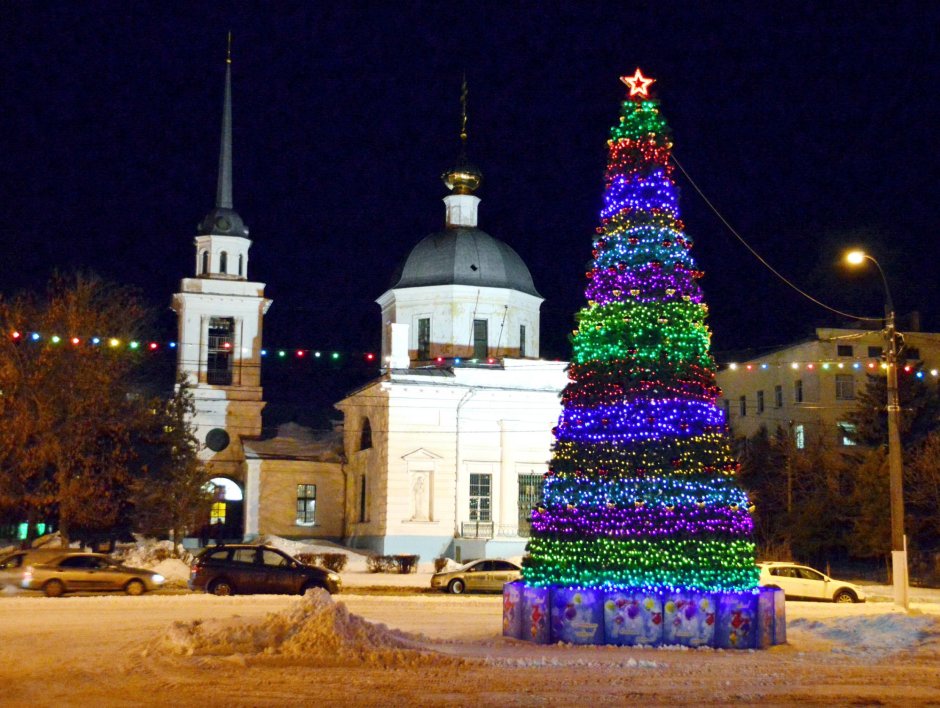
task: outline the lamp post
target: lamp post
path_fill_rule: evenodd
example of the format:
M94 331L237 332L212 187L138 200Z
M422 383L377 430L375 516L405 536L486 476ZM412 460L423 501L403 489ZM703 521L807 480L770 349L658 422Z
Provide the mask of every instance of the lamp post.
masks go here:
M908 569L904 527L903 481L901 448L899 430L899 404L897 370L897 349L894 306L885 275L879 263L871 256L861 251L852 251L846 255L847 262L858 266L868 259L876 266L882 280L885 296L885 324L883 332L886 343L886 378L888 437L888 448L893 585L895 605L908 610Z

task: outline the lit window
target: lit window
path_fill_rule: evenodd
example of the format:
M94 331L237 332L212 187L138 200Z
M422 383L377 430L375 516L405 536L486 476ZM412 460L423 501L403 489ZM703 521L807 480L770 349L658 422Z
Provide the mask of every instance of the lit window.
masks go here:
M839 422L838 424L840 444L844 446L853 446L857 445L855 438L857 429L857 425L846 422Z
M315 525L316 496L316 485L312 484L299 484L297 487L296 510L296 523L299 525Z
M837 400L855 400L855 382L854 378L851 374L835 375L835 394Z
M794 433L794 444L796 448L801 450L805 448L805 432L804 425L800 424L793 427Z
M212 504L210 512L210 524L224 524L226 519L226 505L225 501L217 501Z

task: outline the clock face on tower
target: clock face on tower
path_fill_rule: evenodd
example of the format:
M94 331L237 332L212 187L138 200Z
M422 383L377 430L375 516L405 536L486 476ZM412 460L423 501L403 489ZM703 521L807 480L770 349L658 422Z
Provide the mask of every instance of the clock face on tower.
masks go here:
M215 224L219 230L226 231L230 229L231 225L230 221L224 217L217 217Z
M227 448L230 442L230 438L228 434L224 429L218 428L214 428L207 433L205 441L208 448L215 452L220 452Z

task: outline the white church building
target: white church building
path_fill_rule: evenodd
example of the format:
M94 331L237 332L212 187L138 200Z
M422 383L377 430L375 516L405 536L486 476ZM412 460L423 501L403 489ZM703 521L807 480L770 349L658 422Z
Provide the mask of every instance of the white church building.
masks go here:
M539 311L542 300L523 261L511 247L477 228L481 173L467 163L464 149L457 167L447 172L444 229L421 240L409 253L392 288L380 295L383 368L379 376L335 404L343 416L342 432L318 436L298 426L282 426L275 438L261 439L262 390L260 385L262 318L272 302L264 297L264 284L248 280L248 230L232 206L231 127L231 66L227 66L217 201L198 228L194 277L184 279L172 302L179 320L178 367L192 385L196 407L193 423L204 448L201 454L221 492L212 520L224 525L228 537L256 538L271 534L292 538L324 539L382 554L419 554L426 560L444 555L458 559L522 554L528 534L530 510L540 499L542 479L550 458L551 432L561 411L560 394L567 381L566 362L539 360Z

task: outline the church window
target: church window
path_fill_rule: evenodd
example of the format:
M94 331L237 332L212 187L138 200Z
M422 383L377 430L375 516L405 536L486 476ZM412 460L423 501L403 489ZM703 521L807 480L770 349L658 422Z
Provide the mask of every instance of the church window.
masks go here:
M519 357L522 358L526 357L526 325L520 325L520 338L519 353Z
M200 274L204 275L209 273L209 251L202 251L201 256L201 269Z
M418 318L417 334L418 338L417 355L417 360L426 360L430 359L430 318Z
M297 487L296 510L296 521L297 525L315 525L316 494L316 485L312 484L299 484Z
M208 338L207 373L207 383L214 385L231 385L233 380L232 373L232 358L234 327L234 318L226 318L214 317L210 319Z
M491 474L470 474L469 479L469 521L491 521Z
M223 251L220 254L220 263L219 270L220 268L220 273L225 274L227 273L227 252Z
M372 447L372 431L370 422L368 418L363 418L362 429L361 428L359 450L365 450Z
M217 501L212 504L210 512L210 525L220 524L224 525L226 518L226 504L224 500L220 501Z
M360 487L359 510L359 522L366 522L367 518L366 493L366 475L360 475Z
M239 253L238 260L238 276L244 276L244 255Z
M487 320L479 319L474 319L473 324L473 359L486 359L488 355L488 325Z

